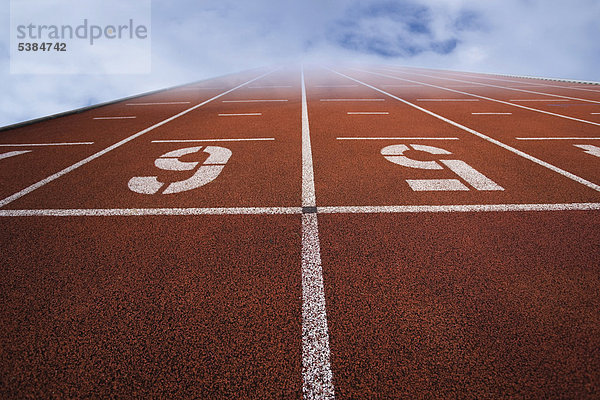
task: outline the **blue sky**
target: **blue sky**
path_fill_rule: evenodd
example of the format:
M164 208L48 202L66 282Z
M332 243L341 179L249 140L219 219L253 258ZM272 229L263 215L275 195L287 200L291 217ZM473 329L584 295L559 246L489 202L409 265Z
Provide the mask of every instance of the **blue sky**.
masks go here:
M9 68L9 0L4 0L0 13L0 25L4 27L0 36L0 126L138 93L264 65L299 61L341 63L346 60L461 70L567 78L600 81L600 2L596 0L363 0L307 0L303 2L288 0L220 0L152 0L152 73L137 75L11 75Z

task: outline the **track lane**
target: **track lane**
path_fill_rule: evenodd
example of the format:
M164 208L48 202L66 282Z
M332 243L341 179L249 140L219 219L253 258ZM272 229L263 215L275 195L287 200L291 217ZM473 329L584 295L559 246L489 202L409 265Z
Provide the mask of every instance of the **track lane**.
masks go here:
M36 147L28 146L14 147L9 150L32 150L28 154L1 160L0 179L0 196L4 199L13 194L32 185L57 172L65 169L148 127L156 124L190 107L192 101L201 103L219 94L213 89L193 94L187 91L184 98L177 94L180 88L128 100L75 114L47 120L21 127L0 132L0 144L27 144L81 142L94 142L87 146L60 147L48 146ZM194 87L201 87L209 84L219 87L238 84L257 75L253 72L234 76L228 76L190 85ZM182 100L191 103L156 107L137 107L133 110L124 104L135 102L153 102L160 98L164 101ZM102 120L95 120L92 118L111 116L132 116L136 119ZM0 152L10 151L0 147Z
M390 115L348 116L345 111L349 109L349 104L317 102L321 93L309 91L313 130L315 138L315 164L317 191L321 206L411 205L481 204L597 202L600 196L597 192L569 179L447 123L389 97L384 104ZM406 157L424 161L453 158L465 162L505 189L501 191L476 190L434 191L414 192L409 186L408 180L423 179L456 179L456 174L446 168L430 170L404 167L389 161L380 153L385 146L431 145L449 151L451 155L437 157L408 149ZM398 139L372 140L336 140L340 137L395 137ZM363 87L358 93L360 97L382 95L371 88ZM434 141L440 138L455 138L460 140ZM363 106L369 109L376 106L368 104ZM338 170L344 170L347 174L339 175Z
M576 94L567 86L546 86L542 89L537 89L533 86L528 88L523 85L510 84L510 82L503 83L502 81L492 82L481 77L474 76L466 77L457 76L445 73L433 75L432 73L426 71L407 68L382 68L386 71L393 72L414 76L418 76L435 79L436 81L445 82L445 85L458 85L465 84L474 89L481 88L506 90L512 93L521 93L533 96L547 96L558 100L562 98L583 103L596 104L600 104L600 94L592 91L585 91Z
M302 391L301 366L301 298L299 216L224 216L180 217L120 217L12 218L0 220L1 231L3 278L0 282L3 298L0 312L2 353L0 394L5 398L46 398L50 394L59 398L106 397L171 398L300 398Z
M270 89L239 89L160 127L65 176L60 179L9 205L9 209L32 208L72 208L76 209L113 208L289 207L298 205L300 194L300 138L297 134L300 124L299 74L275 73L273 77L256 80L252 85L289 86L291 88L276 88L274 96L290 100L283 103L223 103L223 101L257 97L256 90L262 90L262 98L272 98ZM156 167L155 162L162 155L180 149L210 146L230 150L231 155L217 178L196 190L187 190L169 195L137 193L130 189L129 182L134 177L157 177L158 181L168 184L187 180L194 176L200 166L187 171L165 171ZM199 163L207 162L209 156L203 149L179 158L180 162ZM272 138L268 141L210 142L211 139L249 139L253 138ZM206 142L182 142L195 139L210 141ZM258 112L262 115L237 115ZM64 187L73 188L66 193ZM90 176L96 176L92 182Z
M596 158L588 154L573 145L589 143L585 140L563 141L547 141L527 142L516 139L522 137L556 137L595 138L600 137L600 128L591 125L515 108L497 103L493 104L482 99L477 102L418 102L424 96L437 96L432 98L454 98L469 99L469 96L452 93L448 96L444 91L429 87L423 92L410 88L406 90L399 88L391 88L389 92L409 101L422 106L440 115L481 132L508 145L590 181L596 183L600 182ZM360 74L353 74L376 86L382 87L398 79L378 75ZM510 112L511 116L489 116L473 115L472 112Z
M568 89L568 92L575 96L589 94L595 99L600 91L600 85L596 82L590 82L566 81L558 79L527 77L521 77L506 75L499 75L479 73L459 72L452 71L421 68L399 67L394 68L410 71L416 71L426 73L433 73L442 76L450 77L458 79L474 79L479 82L497 84L525 89L540 90L548 90L557 89L564 90Z
M600 239L596 212L422 214L320 215L322 254L331 334L332 362L337 399L368 398L594 398L598 393L599 300L598 283L599 253L597 243Z
M126 144L156 129L192 112L201 107L239 88L273 72L274 71L268 71L249 80L244 82L237 86L219 94L201 103L195 105L183 111L132 135L66 168L42 180L37 182L10 196L0 201L0 208L10 204L56 180L72 172ZM96 175L95 171L92 176Z

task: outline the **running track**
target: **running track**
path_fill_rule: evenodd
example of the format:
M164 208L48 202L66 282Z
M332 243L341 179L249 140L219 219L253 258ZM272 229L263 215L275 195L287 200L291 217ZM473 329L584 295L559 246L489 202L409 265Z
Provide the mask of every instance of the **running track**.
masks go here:
M592 399L600 396L600 85L385 66L354 68L308 66L303 68L266 68L187 85L0 132L1 343L0 398L236 398L379 399L455 398Z

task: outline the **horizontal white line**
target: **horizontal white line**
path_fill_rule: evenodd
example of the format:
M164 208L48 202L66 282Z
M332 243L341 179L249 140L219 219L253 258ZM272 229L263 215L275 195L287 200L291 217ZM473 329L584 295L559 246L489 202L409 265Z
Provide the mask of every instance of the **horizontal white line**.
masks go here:
M292 88L292 86L286 85L270 85L268 86L248 86L248 88L254 88L252 89L262 88L260 89L267 88Z
M173 89L177 91L179 90L184 91L207 90L222 90L222 88L208 87L186 87L182 88Z
M518 137L515 139L520 140L536 141L545 140L600 140L600 137L534 137L526 138Z
M170 140L155 140L150 143L185 143L208 142L225 142L248 141L274 141L276 138L224 138L220 139L192 139Z
M338 137L337 140L459 140L459 138L453 137Z
M93 142L75 142L71 143L50 143L18 144L0 144L0 147L35 147L56 146L66 146L87 145L92 145L95 143Z
M126 103L127 106L141 106L160 105L170 105L185 104L189 104L192 102L186 101L184 102L159 102L139 103Z
M318 213L347 213L351 214L370 213L429 213L472 212L506 212L529 211L566 211L589 210L600 210L600 203L565 203L561 204L503 204L481 205L443 205L435 206L431 205L415 206L359 206L325 207L318 207Z
M224 100L221 102L226 103L243 103L262 102L286 102L289 100L285 99L252 99L250 100Z
M328 88L345 87L358 87L358 85L316 85L313 87Z
M415 88L419 87L419 88L423 86L424 85L399 85L389 84L387 85L380 85L383 87L394 87L411 88Z
M512 99L508 101L515 102L567 102L571 100L563 99L559 99L553 98L555 99Z
M481 88L481 86L471 85L446 85L446 87L451 88Z
M0 210L0 217L25 217L44 216L61 217L84 216L157 216L162 215L169 216L204 215L247 215L270 214L282 215L285 214L302 214L302 207L241 207L239 208L154 208L132 209L46 209L34 210Z
M503 113L485 112L476 112L474 113L470 113L473 115L512 115L512 113L506 112L508 113Z
M422 102L426 101L437 102L476 102L480 100L478 99L417 99L417 101L421 101Z
M360 102L379 101L385 101L385 99L381 98L370 98L365 99L320 99L321 102Z
M600 115L600 113L591 113L591 115Z
M390 113L388 112L347 112L348 115L387 115Z
M239 113L235 114L217 114L220 116L260 116L263 114L261 113Z
M118 117L95 117L92 119L97 120L109 120L126 119L134 119L137 117L135 116L120 116Z
M110 216L183 216L206 215L258 215L263 214L278 215L301 214L303 211L301 207L240 207L236 208L156 208L102 209L38 209L0 210L0 217L45 217ZM467 212L509 212L532 211L583 211L600 210L600 203L558 203L556 204L522 204L460 205L368 206L343 206L321 207L316 208L318 213L339 214L345 213L350 214L375 213L436 213Z

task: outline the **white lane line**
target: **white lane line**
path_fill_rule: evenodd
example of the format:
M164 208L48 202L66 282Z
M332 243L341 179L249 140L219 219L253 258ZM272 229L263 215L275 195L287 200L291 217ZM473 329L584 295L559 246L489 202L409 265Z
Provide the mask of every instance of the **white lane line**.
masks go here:
M248 86L247 88L256 89L260 89L277 88L292 88L292 86L288 85L268 85L266 86Z
M0 210L0 217L74 217L81 216L85 217L92 216L104 217L117 216L160 216L231 215L298 215L303 213L302 208L298 207L247 207L243 208L153 208L131 209L32 209ZM373 213L442 213L465 212L504 212L537 211L585 211L600 210L600 203L558 203L554 204L487 204L450 205L388 206L338 206L318 207L318 214L334 214L345 213L350 214Z
M302 204L304 209L309 208L308 212L302 215L302 320L302 357L303 391L304 399L334 399L333 378L330 363L330 354L329 339L319 240L318 221L316 212L316 201L313 164L308 115L307 97L304 73L304 67L302 67L301 74L302 98Z
M511 99L508 101L515 102L567 102L571 100L561 99Z
M385 99L379 98L356 99L343 99L339 98L341 99L320 99L321 102L372 102L385 101Z
M424 102L476 102L480 100L476 99L417 99L417 101Z
M123 145L137 138L190 112L246 85L272 73L274 71L270 71L213 97L192 107L149 127L130 136L68 167L34 184L0 201L0 207L3 207L18 199L51 182L86 164Z
M175 91L188 91L207 90L221 90L224 88L206 87L186 87L182 88L172 89Z
M162 215L166 216L209 215L267 215L302 214L302 208L298 207L241 207L239 208L152 208L130 209L40 209L18 210L0 210L0 217L36 217L40 216L57 217L96 216L158 216Z
M389 115L389 112L347 112L347 115Z
M453 137L337 137L336 140L459 140L459 138Z
M559 114L544 110L528 107L523 105L500 100L478 95L472 93L464 92L444 87L411 80L374 72L358 69L353 69L360 72L365 72L373 75L377 75L393 79L416 83L426 86L465 95L471 96L490 101L508 105L544 114L575 121L597 126L600 126L600 123L590 121Z
M126 103L126 106L143 106L162 105L174 105L189 104L192 102L186 101L182 101L180 102L159 102L139 103Z
M219 139L186 139L164 140L156 140L150 142L152 143L187 143L210 142L231 142L254 141L274 141L276 138L223 138Z
M358 87L358 85L316 85L312 87L321 88L345 88Z
M600 191L600 185L591 182L574 174L555 166L540 159L534 157L526 153L472 129L419 106L408 101L393 95L378 88L338 72L331 70L333 72L341 76L343 76L355 82L363 84L363 85L381 93L389 96L399 101L456 127L483 139L507 150L515 154L553 171L590 188L596 191Z
M70 143L67 142L63 143L40 143L18 144L0 144L0 147L36 147L57 146L67 146L88 145L92 145L95 143L93 142L72 142Z
M511 115L514 113L510 113L494 112L475 112L470 114L475 115Z
M464 212L516 212L539 211L577 211L600 210L600 203L559 203L555 204L493 204L487 205L483 204L473 205L433 205L411 206L348 206L326 207L318 207L318 212L326 214L343 213L351 214L374 213L441 213Z
M600 137L517 137L516 140L531 141L557 140L600 140Z
M134 116L114 116L112 117L95 117L92 119L97 120L111 120L128 119L134 119L138 117Z
M250 99L248 100L224 100L221 102L226 103L246 103L265 102L286 102L289 100L285 99Z
M240 116L260 116L263 114L261 113L221 113L217 115L221 117Z
M531 94L548 96L557 98L574 100L587 102L594 103L600 103L600 101L587 99L584 99L567 96L550 93L526 90L504 86L493 85L488 83L484 83L450 78L447 77L433 76L421 73L415 73L414 74L422 76L436 79L440 79L469 84L473 85L477 85L480 87L491 87L508 90ZM412 73L400 71L392 71L410 75ZM383 68L383 70L391 71L391 70ZM449 84L448 87L452 87ZM544 99L539 101L545 101Z
M316 207L316 199L314 175L312 151L308 113L306 88L304 74L304 67L302 67L301 76L302 98L302 182L302 207Z
M419 88L423 86L421 85L401 85L385 84L387 85L382 85L382 87L386 87L401 88Z
M14 151L0 154L0 160L9 158L24 154L31 152L31 150L27 150L23 151Z
M481 86L477 86L472 84L470 85L447 85L448 87L455 88L481 88Z
M333 375L330 366L330 351L326 309L321 260L317 213L302 214L302 295L303 301L302 320L303 358L303 399L334 399Z
M526 82L522 80L506 79L502 79L485 76L491 74L477 74L477 76L473 76L468 74L460 73L453 71L442 70L444 73L455 76L466 78L484 79L509 83L516 83L520 85L528 85L523 87L552 87L564 89L571 89L587 91L598 92L598 90L588 88L597 82L587 82L586 86L579 87L556 85L538 82ZM521 76L501 74L492 74L498 76L534 80L533 79L549 81L554 79L540 77ZM567 82L566 80L560 79L555 79L558 81Z

